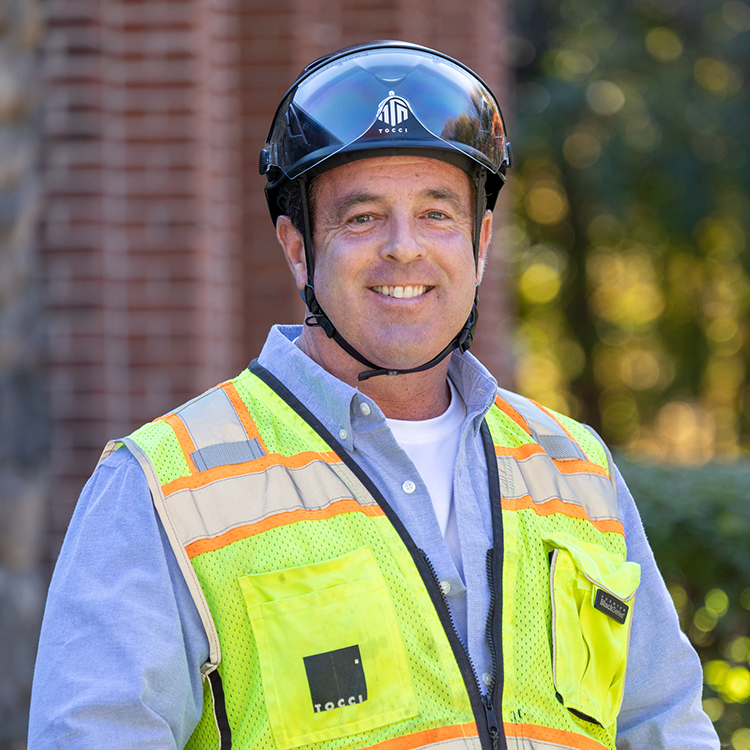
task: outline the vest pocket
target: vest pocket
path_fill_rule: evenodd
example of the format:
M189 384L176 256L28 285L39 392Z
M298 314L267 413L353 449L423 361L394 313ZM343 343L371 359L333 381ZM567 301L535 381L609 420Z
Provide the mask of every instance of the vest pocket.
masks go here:
M366 731L412 717L418 714L406 653L387 586L370 548L365 547L335 559L272 572L239 577L239 581L257 644L264 692L270 723L279 750Z
M607 729L616 721L623 695L635 593L640 581L640 566L596 544L585 543L565 533L555 533L542 538L552 550L550 579L552 608L553 675L558 699L577 718L598 723Z

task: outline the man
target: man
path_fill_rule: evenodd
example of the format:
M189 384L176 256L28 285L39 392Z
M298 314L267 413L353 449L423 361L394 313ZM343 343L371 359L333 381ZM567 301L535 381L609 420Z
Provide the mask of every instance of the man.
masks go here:
M274 327L257 362L239 376L108 447L77 508L51 586L40 646L32 705L30 748L95 748L415 748L438 745L453 748L718 748L718 740L700 706L701 666L681 632L628 492L601 441L583 426L502 389L467 351L476 322L476 295L489 245L494 204L511 158L495 97L469 69L437 52L401 42L376 42L342 50L307 67L278 109L260 162L277 236L310 314L302 327Z

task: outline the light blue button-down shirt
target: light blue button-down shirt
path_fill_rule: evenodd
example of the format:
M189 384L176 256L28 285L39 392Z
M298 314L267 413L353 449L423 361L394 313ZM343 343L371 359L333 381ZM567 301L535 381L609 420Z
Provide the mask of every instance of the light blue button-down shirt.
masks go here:
M208 656L207 638L152 503L144 475L132 455L119 450L102 463L84 488L69 528L50 587L35 671L28 750L183 748L203 710L200 666ZM459 635L467 648L480 678L492 668L484 633L490 599L484 559L492 538L487 471L479 428L496 395L496 382L473 356L453 353L449 373L467 405L454 475L454 499L466 584L462 583L442 538L429 495L415 467L394 440L378 404L320 368L292 343L301 331L299 326L273 328L258 360L282 381L340 442L376 484L417 544L429 556L446 595ZM642 566L642 581L634 610L626 693L619 721L618 750L715 750L720 746L710 721L700 709L701 671L697 656L680 630L674 608L656 566L631 497L618 473L618 491L629 557ZM417 488L408 494L402 486L410 480Z

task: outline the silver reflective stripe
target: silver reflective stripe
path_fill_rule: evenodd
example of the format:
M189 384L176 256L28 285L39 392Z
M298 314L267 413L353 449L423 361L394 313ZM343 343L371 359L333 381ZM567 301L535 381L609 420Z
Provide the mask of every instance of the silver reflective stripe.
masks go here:
M530 430L541 434L566 436L564 432L560 426L551 416L522 396L504 389L498 389L499 396L512 406L525 419Z
M183 547L200 539L215 537L237 527L258 523L278 514L296 510L319 510L338 500L356 500L363 505L362 499L354 496L358 488L347 482L324 461L315 461L303 467L290 469L276 464L261 472L211 482L201 487L176 491L166 498L165 505L180 543ZM371 497L368 504L375 505Z
M251 440L246 440L228 443L221 443L198 449L190 453L198 471L205 471L219 466L243 463L262 457L265 453L256 437Z
M481 743L478 737L462 737L425 744L419 746L420 750L427 748L433 748L443 750L481 750ZM408 736L400 739L408 739Z
M506 740L508 750L574 750L578 745L559 744L555 742L536 739L531 739L523 737L507 737ZM600 744L601 750L606 750L606 746Z
M349 470L343 462L341 463L329 464L329 468L333 471L346 486L348 490L352 493L352 496L361 506L378 505L373 496L356 476L354 473Z
M533 438L553 459L575 459L588 460L585 454L579 445L569 437L559 423L543 410L517 394L499 388L499 395L512 406L523 418Z
M125 438L119 441L111 441L103 453L104 457L120 444L124 445L134 456L144 472L154 504L200 617L206 632L209 645L209 658L201 667L201 673L206 674L214 669L221 662L221 650L218 634L201 586L194 569L180 540L171 515L167 509L160 483L153 466L144 451L130 438Z
M541 434L535 430L532 430L533 436L550 457L557 459L578 459L587 460L587 459L580 447L572 440L564 435L557 435Z
M223 443L233 443L247 441L248 437L244 427L226 393L222 388L217 388L204 394L176 411L185 425L197 450Z
M498 463L502 497L516 500L530 494L535 506L554 499L581 506L591 520L620 520L617 500L608 477L589 473L562 474L552 463L550 458L546 454L536 453L523 460L517 460L510 456L498 456Z

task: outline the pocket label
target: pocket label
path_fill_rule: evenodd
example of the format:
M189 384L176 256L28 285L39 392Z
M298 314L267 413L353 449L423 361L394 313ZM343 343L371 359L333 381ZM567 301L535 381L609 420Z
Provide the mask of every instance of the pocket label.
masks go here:
M597 588L594 603L595 608L620 624L625 624L629 610L628 605L601 589Z
M356 645L310 656L303 658L311 696L313 709L316 713L358 704L367 700L367 686L359 646Z

